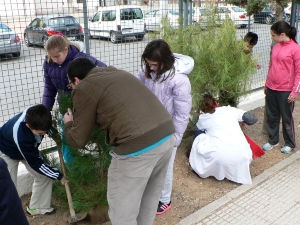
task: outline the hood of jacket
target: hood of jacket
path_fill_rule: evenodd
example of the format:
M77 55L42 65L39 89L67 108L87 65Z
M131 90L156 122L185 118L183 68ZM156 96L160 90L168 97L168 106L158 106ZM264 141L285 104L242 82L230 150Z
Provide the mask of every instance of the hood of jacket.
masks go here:
M79 51L81 52L85 52L85 46L84 42L80 41L71 41L72 43L79 47Z
M187 75L191 73L194 67L194 62L193 58L192 58L188 56L176 53L174 53L175 60L174 64L175 70L175 74L183 74ZM156 78L156 74L153 72L150 73L150 74L153 80ZM170 72L168 71L164 73L167 74ZM162 78L160 79L163 79L163 75Z
M194 67L194 61L191 57L184 55L176 53L174 53L175 59L174 67L175 66L176 73L182 73L187 75L191 73Z

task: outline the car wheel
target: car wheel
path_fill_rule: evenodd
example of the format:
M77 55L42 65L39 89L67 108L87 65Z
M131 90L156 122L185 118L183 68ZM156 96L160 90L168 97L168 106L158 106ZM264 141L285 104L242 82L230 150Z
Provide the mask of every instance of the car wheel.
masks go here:
M143 40L144 36L145 35L135 35L136 39L139 40Z
M91 35L91 32L89 32L89 36L91 40L92 39L95 37Z
M110 40L112 43L116 43L117 41L116 33L115 32L111 32L110 35Z
M24 40L27 47L33 46L32 45L29 41L26 34L24 34Z
M20 57L20 52L16 52L11 54L13 55L11 56L16 57Z
M265 23L267 24L271 24L272 22L272 17L271 16L267 16L265 19Z
M290 20L290 15L288 14L286 14L286 22L288 22L289 24Z

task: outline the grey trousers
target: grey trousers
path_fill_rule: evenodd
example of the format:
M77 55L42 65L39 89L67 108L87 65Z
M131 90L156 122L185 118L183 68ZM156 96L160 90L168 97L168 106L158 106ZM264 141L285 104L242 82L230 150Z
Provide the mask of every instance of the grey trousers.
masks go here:
M174 147L172 151L172 153L171 158L169 163L167 172L165 181L162 192L160 197L160 201L163 203L169 204L169 203L171 200L172 187L173 177L173 167L175 159L177 148L178 147Z
M16 160L12 159L4 154L0 151L0 157L4 159L6 162L8 166L8 170L15 186L17 189L17 178L18 168L19 162L22 162L25 166L29 174L34 178L34 182L32 188L32 194L29 206L32 209L38 208L42 209L46 209L50 208L51 204L52 189L52 185L53 183L51 179L43 175L38 173L29 166L25 160Z
M114 152L110 152L113 157L108 171L108 191L107 196L109 207L109 216L113 225L152 225L155 217L159 199L165 180L168 167L174 144L174 137L172 136L162 144L148 152L134 157L127 157L115 154Z
M294 122L293 117L294 102L288 104L287 100L290 94L290 91L275 91L268 88L266 93L265 110L266 108L267 125L266 127L268 132L269 138L268 142L272 145L278 144L279 140L279 135L280 119L282 119L282 127L283 137L285 142L285 146L288 146L292 148L296 147L295 140Z

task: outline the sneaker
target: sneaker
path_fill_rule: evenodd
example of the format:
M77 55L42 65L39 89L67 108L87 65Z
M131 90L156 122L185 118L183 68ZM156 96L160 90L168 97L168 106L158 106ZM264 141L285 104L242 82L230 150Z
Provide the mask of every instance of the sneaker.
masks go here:
M274 145L269 144L271 143L267 143L262 146L262 147L264 151L268 151L272 149L272 148L277 146L280 144L278 143Z
M33 215L43 215L45 214L49 215L54 213L57 211L53 208L41 209L37 208L35 209L31 209L28 207L27 206L27 210L26 210L28 214Z
M285 154L289 154L292 150L292 148L288 146L284 146L281 150L281 152Z
M171 202L167 204L163 203L159 201L158 208L156 214L156 215L160 215L163 214L170 209L172 205L171 206Z

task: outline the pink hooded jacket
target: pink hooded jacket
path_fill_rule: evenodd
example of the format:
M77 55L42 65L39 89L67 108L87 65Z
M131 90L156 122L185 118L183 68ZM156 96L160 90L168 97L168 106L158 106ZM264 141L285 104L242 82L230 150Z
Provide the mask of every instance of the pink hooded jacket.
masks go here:
M151 74L152 79L147 79L142 69L137 73L136 77L150 89L158 98L170 114L172 117L174 126L176 131L175 134L175 147L179 146L180 143L187 126L192 105L191 86L189 79L187 75L192 72L194 65L194 61L191 57L175 53L174 52L175 60L175 73L174 77L168 79L163 82L160 80L154 82L156 75L153 71ZM163 76L160 78L163 79Z
M275 44L272 50L272 57L270 61L269 69L266 81L265 86L273 90L280 91L291 91L291 96L297 97L300 90L300 46L292 40L286 42L282 42Z

